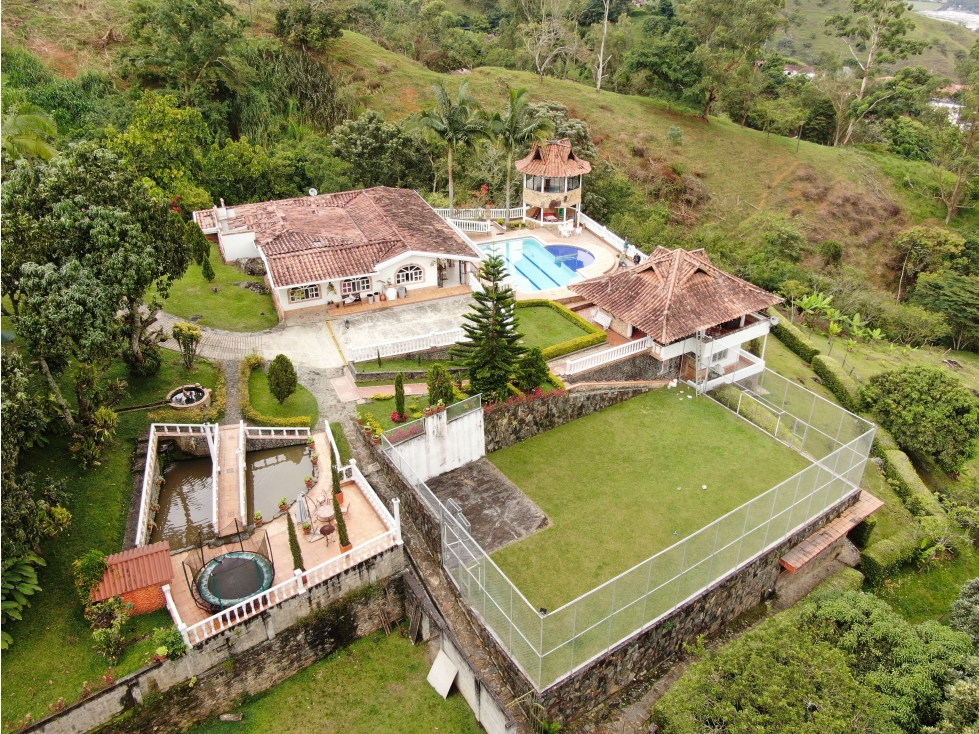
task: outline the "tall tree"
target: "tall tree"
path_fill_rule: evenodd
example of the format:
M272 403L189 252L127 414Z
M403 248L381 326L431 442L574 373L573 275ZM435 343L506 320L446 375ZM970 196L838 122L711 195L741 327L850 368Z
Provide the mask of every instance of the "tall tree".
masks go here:
M896 249L902 260L901 272L896 298L900 303L905 279L912 285L918 274L928 269L943 258L949 258L962 252L965 245L965 239L956 233L939 227L915 226L900 233L895 242Z
M533 115L528 108L529 94L525 88L518 89L508 88L508 103L502 115L496 113L489 120L489 134L494 138L499 149L505 154L506 162L505 207L509 212L511 201L512 177L514 166L514 157L517 152L526 148L535 141L542 141L553 128L551 122L543 117ZM509 218L504 225L508 228Z
M484 262L478 274L484 288L473 296L475 303L472 312L464 316L465 322L462 327L467 339L453 348L453 353L463 357L467 366L471 393L483 393L484 399L500 401L508 398L509 384L514 374L518 361L525 351L518 343L523 336L516 331L515 299L513 290L503 282L506 275L506 266L501 256L493 255Z
M966 204L970 193L970 184L979 174L979 103L979 70L968 85L961 93L961 105L955 120L950 119L947 109L940 107L934 112L933 141L930 158L935 170L937 196L946 207L945 225L949 223L961 207Z
M604 75L606 70L606 66L608 59L605 54L605 47L608 31L608 21L610 8L612 0L602 0L604 8L601 42L596 62L595 74L596 76L596 91L600 92Z
M437 105L421 117L418 124L433 137L445 144L447 149L448 182L450 206L450 214L454 209L454 158L457 150L471 147L487 136L487 127L479 115L479 104L469 95L468 82L462 82L454 99L443 83L433 85Z
M520 25L520 35L525 47L533 62L535 70L541 83L545 74L560 56L569 50L569 34L565 24L565 16L568 11L568 0L521 0L521 8L528 21Z
M926 42L912 41L905 36L916 26L905 14L912 6L904 0L851 0L851 13L833 15L826 20L827 33L842 38L846 43L854 60L862 70L863 77L856 95L857 106L867 97L870 83L880 65L921 53L927 46ZM858 119L855 115L850 121L842 144L848 144L851 140Z
M943 314L951 329L952 347L958 351L979 343L979 277L962 275L951 271L944 271L936 274L923 273L918 280L913 296L913 301L931 310Z

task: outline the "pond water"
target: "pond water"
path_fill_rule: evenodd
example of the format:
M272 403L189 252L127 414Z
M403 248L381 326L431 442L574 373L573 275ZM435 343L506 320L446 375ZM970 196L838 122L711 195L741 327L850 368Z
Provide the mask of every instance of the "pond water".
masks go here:
M264 519L271 519L278 511L278 501L285 496L291 502L301 493L305 491L304 477L313 474L311 461L304 445L300 445L248 452L246 456L246 467L248 510L248 519L253 518L256 511L262 511Z
M162 487L156 520L157 526L152 533L151 542L168 541L172 551L197 544L200 533L207 539L212 533L213 494L211 488L212 463L210 458L169 462L164 471L166 481ZM260 510L267 521L278 512L278 500L284 496L291 502L305 489L304 477L313 474L309 454L303 444L265 450L247 452L246 458L246 488L249 520Z
M211 531L212 515L212 496L211 485L212 463L210 458L204 458L171 462L165 466L164 475L166 480L162 487L159 502L160 507L156 518L157 526L152 533L151 542L168 541L172 550L187 547L197 543L199 534L203 532L206 538Z

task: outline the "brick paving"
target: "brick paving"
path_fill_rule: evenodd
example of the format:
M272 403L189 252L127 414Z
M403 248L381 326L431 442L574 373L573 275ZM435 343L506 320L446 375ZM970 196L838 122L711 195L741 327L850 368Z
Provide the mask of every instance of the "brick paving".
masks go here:
M207 359L228 360L239 360L251 354L262 354L263 332L250 333L228 332L202 326L202 337L198 351L199 355ZM170 334L174 324L185 320L162 311L157 313L157 321L151 329ZM174 338L170 337L160 343L163 347L176 351L181 350Z

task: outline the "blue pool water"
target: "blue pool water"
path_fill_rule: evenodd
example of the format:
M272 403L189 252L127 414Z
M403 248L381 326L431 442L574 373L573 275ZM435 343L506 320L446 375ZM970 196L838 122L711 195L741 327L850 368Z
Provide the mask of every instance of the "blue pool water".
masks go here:
M516 290L524 292L533 292L561 287L584 278L577 271L594 261L594 256L586 251L574 247L559 245L544 246L539 240L530 237L519 239L509 240L483 245L482 249L485 253L502 255L505 261L512 285Z

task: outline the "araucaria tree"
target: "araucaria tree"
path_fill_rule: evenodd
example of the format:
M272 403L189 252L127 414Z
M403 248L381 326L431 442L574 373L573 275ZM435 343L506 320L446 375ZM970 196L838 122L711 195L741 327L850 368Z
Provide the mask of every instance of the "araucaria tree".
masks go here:
M951 474L958 472L967 461L976 455L976 443L979 438L979 400L955 377L938 369L916 366L875 375L861 391L862 400L882 426L888 430L903 450L916 456L934 461L942 470Z
M927 46L926 42L912 41L905 36L916 26L906 15L911 6L906 0L851 0L851 13L834 15L826 20L827 33L841 37L847 44L852 56L863 72L863 77L854 104L855 108L842 144L850 143L857 122L870 110L861 108L868 93L870 83L879 66L922 52Z
M464 358L468 373L471 394L482 393L486 400L505 400L509 394L509 384L514 374L517 362L526 350L518 344L523 336L516 331L515 302L513 290L503 282L507 271L501 256L493 255L486 260L478 274L484 289L474 295L475 304L472 312L463 316L466 321L462 326L467 340L453 347L453 353Z
M520 360L517 369L516 384L519 389L526 392L542 386L548 381L549 370L540 347L532 347Z
M395 411L398 415L398 419L401 420L405 415L405 403L404 380L403 372L398 372L396 376L394 385L395 389Z
M420 127L432 137L444 143L447 149L447 160L450 213L454 208L454 177L453 170L456 151L473 146L487 135L486 123L480 119L478 103L469 95L468 82L462 82L454 100L442 82L432 86L436 97L436 106L424 114L419 121Z
M490 136L495 139L497 147L505 154L506 161L505 207L508 213L510 208L512 191L512 172L514 168L514 157L517 152L530 146L534 141L543 140L554 127L547 118L531 114L528 108L529 96L528 90L508 88L508 103L502 115L497 113L490 117L488 124ZM509 220L507 217L505 226L508 226Z
M268 386L271 393L276 399L281 404L296 391L298 384L297 374L291 361L285 354L278 354L270 365L267 376Z

